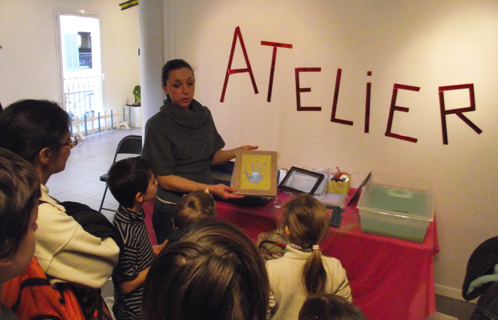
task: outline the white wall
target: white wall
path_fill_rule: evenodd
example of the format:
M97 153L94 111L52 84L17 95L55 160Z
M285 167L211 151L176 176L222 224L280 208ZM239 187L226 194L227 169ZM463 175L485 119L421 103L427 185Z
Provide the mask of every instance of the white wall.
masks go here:
M229 147L250 143L258 144L262 150L279 151L279 166L338 167L351 173L355 187L370 170L409 177L424 177L433 181L440 249L435 262L437 292L458 298L468 257L479 243L497 234L498 224L495 184L498 132L496 116L498 92L494 88L498 75L497 51L498 3L494 1L412 1L266 0L241 1L217 0L171 0L172 6L165 0L165 9L174 9L173 22L174 30L165 30L165 34L174 34L174 56L186 59L196 67L197 89L196 98L212 110L218 129ZM122 106L139 80L138 59L138 7L120 12L117 0L58 1L54 0L0 1L0 90L0 100L4 106L22 98L43 98L60 101L56 39L55 9L85 9L98 14L101 24L104 83L104 103L107 109ZM476 98L476 111L464 114L484 132L478 135L454 115L447 117L449 144L443 146L437 87L474 82ZM255 95L247 73L230 76L224 103L220 99L234 32L236 26L240 26L260 94ZM417 144L384 136L394 83L419 86L420 92L400 91L397 105L410 108L409 113L395 112L393 132L418 138ZM294 70L298 67L322 67L321 72L301 73L301 87L312 87L312 92L301 94L302 106L322 106L322 112L297 112ZM261 40L293 44L293 49L278 49L272 101L266 102L272 49L261 45ZM330 122L337 68L343 69L337 117L354 121L353 127ZM366 81L372 82L370 134L363 132ZM468 106L468 98L461 91L446 94L448 109ZM243 68L245 64L238 44L232 68ZM373 71L371 78L366 76L367 71Z
M4 107L17 100L26 98L47 99L61 103L61 83L59 78L60 64L57 52L57 29L56 12L76 12L81 10L96 15L100 20L101 32L102 72L106 75L103 84L103 96L104 108L109 109L123 108L128 97L132 98L132 91L134 86L140 83L138 50L139 44L138 15L138 6L127 10L121 11L119 6L120 0L97 0L79 1L57 0L29 0L7 1L0 0L0 44L3 48L0 52L0 101Z
M408 177L422 177L432 180L435 199L440 252L435 259L436 289L438 293L459 298L467 261L474 248L486 239L498 234L498 199L495 195L498 130L496 113L498 93L495 86L498 76L498 19L498 1L347 1L339 0L289 1L267 0L240 1L218 0L176 0L174 4L174 55L190 62L196 70L196 98L211 109L218 129L230 148L249 143L259 145L261 150L275 150L279 152L278 166L324 167L339 168L352 173L353 186L357 186L369 171ZM484 132L479 135L455 115L447 116L449 145L443 145L438 93L438 86L473 83L475 87L476 111L464 114ZM236 26L240 27L260 94L255 94L247 73L230 76L224 103L219 102ZM409 112L395 112L392 132L417 138L419 142L413 143L385 136L394 83L421 87L419 92L399 90L397 105L409 108ZM321 72L300 73L301 87L312 87L312 92L301 94L302 106L322 106L321 112L298 112L296 106L296 86L294 69L300 67L321 67ZM271 47L261 45L261 40L293 44L293 49L278 49L271 103L266 102L272 51ZM355 121L353 127L330 122L337 68L343 69L338 105L337 118ZM447 110L469 106L468 91L449 91L445 94ZM368 81L372 82L370 132L364 134L365 88ZM238 41L232 69L246 67ZM372 71L373 75L367 78L367 71Z

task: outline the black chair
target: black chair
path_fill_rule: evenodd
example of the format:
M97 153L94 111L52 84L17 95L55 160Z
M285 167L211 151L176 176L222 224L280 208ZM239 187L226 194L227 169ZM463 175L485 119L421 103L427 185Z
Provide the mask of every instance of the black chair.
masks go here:
M498 281L496 281L496 267L498 264L498 235L484 241L474 250L468 260L466 272L462 288L462 295L465 300L469 301L479 297L476 307L469 320L489 320L498 319Z
M117 147L115 155L112 163L116 162L118 155L126 154L133 155L140 155L142 151L142 136L136 135L130 135L123 138L119 143ZM103 208L103 206L106 195L108 189L107 184L107 178L108 176L107 173L100 176L99 179L101 181L106 182L106 185L99 210L100 213L102 209L110 211L116 211L112 209Z

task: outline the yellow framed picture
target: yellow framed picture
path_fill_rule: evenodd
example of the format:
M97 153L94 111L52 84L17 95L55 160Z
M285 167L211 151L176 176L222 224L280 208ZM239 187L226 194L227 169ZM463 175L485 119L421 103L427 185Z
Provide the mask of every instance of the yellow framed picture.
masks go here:
M277 167L277 152L271 151L258 151L236 150L235 155L235 167L232 175L231 186L236 188L237 190L236 194L245 195L254 195L272 197L276 197L277 193L277 176L278 172Z

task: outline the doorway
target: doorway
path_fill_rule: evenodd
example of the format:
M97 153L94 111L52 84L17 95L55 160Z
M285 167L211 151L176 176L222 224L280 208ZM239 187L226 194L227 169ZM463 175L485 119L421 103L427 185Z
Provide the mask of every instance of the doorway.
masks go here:
M68 14L59 14L60 32L60 54L62 66L63 104L66 110L69 114L72 120L92 117L102 111L102 83L100 39L100 24L98 18L85 16L79 16Z

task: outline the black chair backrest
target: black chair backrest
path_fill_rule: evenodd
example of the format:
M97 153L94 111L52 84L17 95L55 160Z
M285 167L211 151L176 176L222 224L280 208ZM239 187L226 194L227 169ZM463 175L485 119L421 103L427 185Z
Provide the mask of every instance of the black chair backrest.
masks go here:
M115 155L112 163L116 162L118 155L123 154L130 154L141 155L142 149L142 136L136 135L130 135L123 138L119 143L117 147ZM106 185L101 202L99 209L101 213L102 209L110 211L115 211L115 209L109 209L103 207L104 202L107 192L108 188L107 183ZM99 177L99 181L107 182L108 174L106 173Z
M113 162L115 162L118 155L119 154L135 154L140 155L142 150L142 136L136 135L131 135L124 137L120 142L117 147L115 156Z

